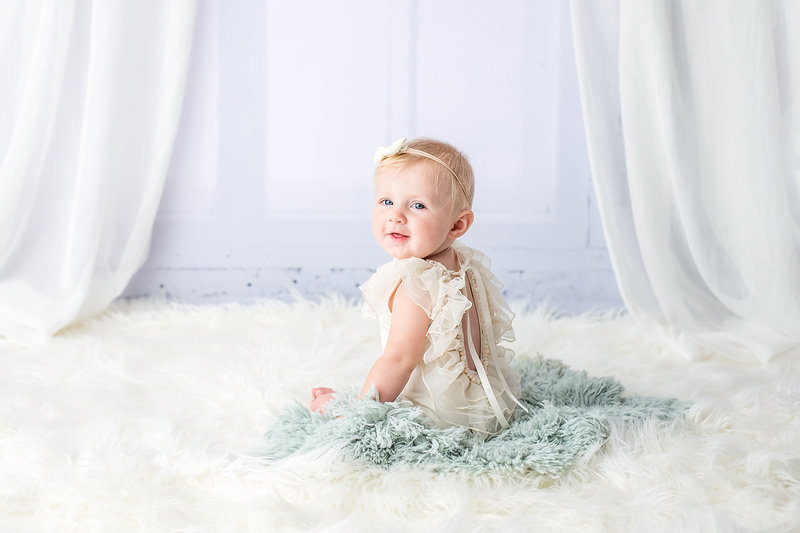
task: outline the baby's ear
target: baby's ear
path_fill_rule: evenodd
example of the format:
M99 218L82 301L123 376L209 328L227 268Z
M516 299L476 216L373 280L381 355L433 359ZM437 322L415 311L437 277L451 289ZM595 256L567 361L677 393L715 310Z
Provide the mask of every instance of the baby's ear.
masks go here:
M474 213L470 210L464 210L459 214L452 227L449 233L449 237L455 239L461 237L467 231L474 221Z

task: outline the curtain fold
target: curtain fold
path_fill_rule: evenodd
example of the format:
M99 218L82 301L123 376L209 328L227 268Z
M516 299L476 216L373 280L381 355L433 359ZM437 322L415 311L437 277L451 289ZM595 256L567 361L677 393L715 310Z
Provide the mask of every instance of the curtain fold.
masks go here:
M152 228L165 179L180 114L191 47L196 0L114 2L84 0L5 0L0 6L0 336L50 335L77 319L97 313L118 296L147 256Z
M720 352L732 358L767 360L778 353L800 350L800 2L625 0L573 1L572 8L576 54L592 172L608 245L623 298L631 314L645 327L668 334L689 359L711 352Z

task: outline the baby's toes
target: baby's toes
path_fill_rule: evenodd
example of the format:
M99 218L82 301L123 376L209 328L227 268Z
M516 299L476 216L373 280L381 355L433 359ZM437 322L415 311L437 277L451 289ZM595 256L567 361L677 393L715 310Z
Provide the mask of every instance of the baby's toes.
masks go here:
M321 395L331 393L333 392L333 390L329 388L325 387L314 387L311 391L312 398L316 399L318 397Z

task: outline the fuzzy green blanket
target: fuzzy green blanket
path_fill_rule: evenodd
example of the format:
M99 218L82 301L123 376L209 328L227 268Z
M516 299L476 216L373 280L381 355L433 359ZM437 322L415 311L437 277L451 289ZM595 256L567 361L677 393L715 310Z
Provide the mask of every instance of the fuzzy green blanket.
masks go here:
M646 423L669 424L682 417L687 405L676 400L650 397L623 397L623 386L611 377L591 377L585 372L573 371L560 361L539 356L533 359L517 358L513 366L521 375L521 402L529 408L529 414L517 409L510 427L493 437L486 439L464 428L437 429L430 426L418 408L407 402L380 402L358 398L354 393L341 395L331 402L325 414L312 412L298 403L288 407L273 422L266 433L261 453L267 461L275 461L297 453L331 450L350 460L383 468L413 467L453 473L533 473L548 476L558 476L581 458L601 448L615 423L630 427Z

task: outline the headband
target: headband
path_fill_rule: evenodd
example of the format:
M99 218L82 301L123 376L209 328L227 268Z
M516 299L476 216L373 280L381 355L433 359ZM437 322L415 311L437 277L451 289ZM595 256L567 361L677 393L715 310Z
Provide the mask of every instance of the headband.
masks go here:
M424 151L408 147L406 138L400 138L388 147L379 147L376 151L374 158L376 165L380 165L383 160L392 156L405 153L416 155L427 158L438 163L448 170L453 177L463 193L465 198L469 199L466 188L461 180L452 168L439 158Z

